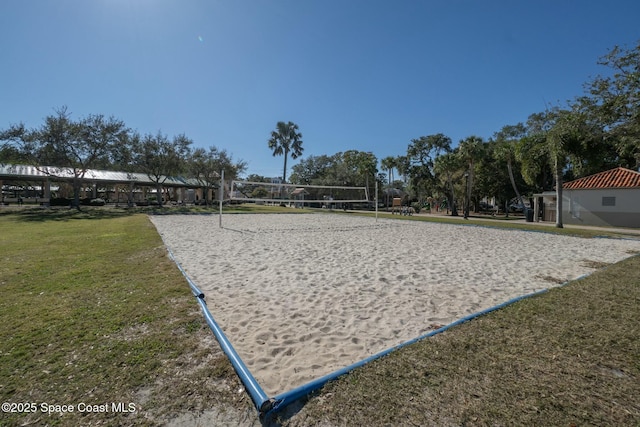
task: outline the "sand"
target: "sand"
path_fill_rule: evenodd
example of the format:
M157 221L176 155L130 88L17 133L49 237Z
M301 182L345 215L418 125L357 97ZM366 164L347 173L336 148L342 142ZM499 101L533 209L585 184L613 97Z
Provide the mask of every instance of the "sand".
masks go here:
M481 227L380 219L334 214L237 214L224 216L222 229L217 215L172 215L151 217L165 244L204 294L210 311L267 395L274 396L463 317L525 294L529 294L594 272L594 263L615 263L640 250L640 240L586 239L535 232L504 230Z

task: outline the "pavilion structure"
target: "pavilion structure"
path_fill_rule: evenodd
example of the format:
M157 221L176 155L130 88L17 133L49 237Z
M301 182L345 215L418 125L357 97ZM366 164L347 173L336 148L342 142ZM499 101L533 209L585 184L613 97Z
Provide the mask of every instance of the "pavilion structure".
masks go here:
M80 197L95 199L99 197L103 198L108 202L122 203L130 205L144 203L149 195L153 194L157 191L158 183L146 174L129 172L88 169L81 174L71 168L46 166L0 164L0 186L1 191L0 204L21 203L33 203L45 206L49 205L52 198L57 197L71 197L70 192L71 185L76 179L80 181L81 189ZM165 200L186 203L193 202L204 199L205 186L198 179L181 177L163 176L158 179Z

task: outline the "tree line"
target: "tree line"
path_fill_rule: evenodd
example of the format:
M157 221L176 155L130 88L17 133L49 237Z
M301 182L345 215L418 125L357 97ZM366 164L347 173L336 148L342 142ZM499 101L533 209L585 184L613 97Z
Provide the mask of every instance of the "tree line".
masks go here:
M531 114L525 123L506 125L487 140L473 135L463 139L454 148L451 138L441 133L423 136L411 140L404 154L378 159L373 153L354 150L303 158L292 169L289 183L312 185L365 186L369 188L377 181L380 188L388 194L398 189L406 193L408 199L420 206L434 200L443 201L453 216L461 208L468 217L471 206L478 210L484 197L493 197L505 204L514 198L523 207L523 198L538 192L557 190L557 226L562 227L562 182L620 166L636 169L640 168L640 42L632 49L615 47L597 62L613 71L607 76L599 76L584 85L585 93L561 107L556 106ZM73 171L74 205L78 206L80 184L88 169L103 169L145 173L158 186L158 203L162 204L160 188L168 176L183 176L196 179L207 190L216 188L222 169L228 178L238 177L248 169L245 161L234 161L228 151L214 147L193 149L191 141L184 133L171 138L161 133L141 135L117 119L94 114L74 121L65 106L44 120L41 128L27 129L22 123L0 131L0 162L59 166ZM267 143L274 156L284 156L282 183L287 181L287 160L301 158L303 140L297 124L290 122L278 122ZM252 181L267 181L271 179L252 174L248 179ZM396 170L401 179L395 179Z
M485 196L494 197L504 203L515 198L520 206L524 206L523 198L539 192L556 190L556 225L562 228L562 188L563 182L621 166L637 170L640 166L640 41L633 49L615 47L597 62L613 71L606 76L598 76L584 84L585 94L567 102L566 106L556 106L531 114L525 123L506 125L487 140L473 135L461 140L455 148L449 136L439 133L412 139L403 155L385 157L379 162L382 173L378 169L378 159L370 152L347 151L330 155L310 156L293 167L291 183L318 185L369 185L369 180L378 180L384 190L399 189L405 190L411 200L420 205L432 200L444 200L452 215L457 215L461 204L467 217L471 205L477 210ZM404 179L400 180L393 179L395 170Z
M80 204L79 196L83 178L89 169L113 170L146 174L156 184L158 205L162 206L162 185L170 177L180 176L196 179L205 191L206 202L210 203L208 190L217 188L219 184L219 172L224 171L226 177L232 178L245 172L247 166L244 161L234 161L232 155L225 150L210 145L209 149L192 147L193 141L182 133L171 138L161 132L154 134L142 134L127 127L124 122L113 117L93 114L74 120L66 107L61 107L45 119L40 128L28 129L23 124L13 125L0 132L0 163L20 163L41 166L51 165L72 173L73 199L72 205L79 208ZM56 176L56 168L47 167L46 173Z

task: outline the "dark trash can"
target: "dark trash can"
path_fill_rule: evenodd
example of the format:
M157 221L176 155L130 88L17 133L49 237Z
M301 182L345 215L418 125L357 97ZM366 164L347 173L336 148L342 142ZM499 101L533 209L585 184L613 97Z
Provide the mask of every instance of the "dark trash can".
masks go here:
M533 222L534 214L534 210L532 209L525 209L526 218L526 222Z

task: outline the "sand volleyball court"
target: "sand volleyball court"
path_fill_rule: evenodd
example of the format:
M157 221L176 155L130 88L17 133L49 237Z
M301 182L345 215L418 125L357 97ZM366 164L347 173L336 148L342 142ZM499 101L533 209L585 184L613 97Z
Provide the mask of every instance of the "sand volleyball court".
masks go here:
M592 272L596 263L615 263L640 250L640 240L586 239L542 233L423 222L379 219L346 215L318 214L240 214L223 216L223 229L217 215L171 215L150 217L164 241L190 277L204 293L209 310L266 393L272 397L461 318L519 296L535 292Z

